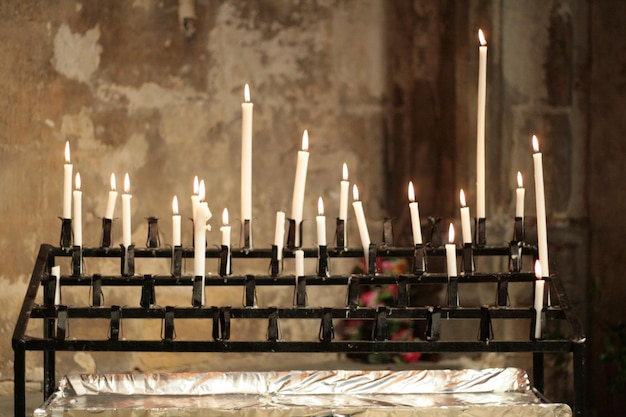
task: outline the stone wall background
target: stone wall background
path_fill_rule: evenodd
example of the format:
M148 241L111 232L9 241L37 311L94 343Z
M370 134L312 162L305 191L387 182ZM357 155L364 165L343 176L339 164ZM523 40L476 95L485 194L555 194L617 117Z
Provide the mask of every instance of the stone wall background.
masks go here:
M296 155L304 128L310 129L311 151L304 218L315 217L317 196L323 195L329 217L337 210L341 163L347 162L365 204L372 240L380 242L382 218L393 216L398 242L407 242L406 182L415 181L422 215L457 221L458 188L464 188L471 203L475 198L476 30L483 26L489 41L487 134L488 152L488 240L495 245L509 240L516 170L525 173L528 239L534 239L534 197L530 136L535 132L542 140L548 201L551 270L562 277L579 316L587 324L589 345L589 397L594 412L613 415L621 407L606 388L615 379L614 368L599 359L604 350L605 324L625 318L621 261L626 250L623 235L624 123L620 113L625 94L624 30L621 20L626 8L620 1L555 0L405 1L362 0L282 1L196 0L197 32L189 39L180 31L175 0L140 0L116 2L8 0L0 2L0 248L0 303L0 388L11 391L12 367L11 334L40 242L58 243L64 142L70 139L74 166L83 178L85 245L98 245L110 172L117 173L118 187L125 172L130 173L133 196L133 240L141 246L146 240L148 215L160 217L163 244L170 242L170 199L177 193L183 215L188 215L192 176L204 177L216 228L223 208L228 207L234 225L239 213L240 111L244 83L250 83L254 104L254 240L257 247L271 244L276 209L289 211ZM60 362L70 370L94 371L255 367L302 366L299 356L279 363L246 357L231 359L187 356L129 355L120 361L115 355L63 355ZM261 304L289 303L292 293L261 292ZM29 380L38 381L41 362L29 354ZM305 244L314 245L313 221L305 222ZM267 268L265 264L234 265L243 273ZM112 292L106 302L124 304L128 295ZM171 303L188 304L188 293L172 293ZM567 398L569 389L558 384L550 398ZM218 293L214 297L238 302L240 294ZM476 302L490 302L491 291L476 293ZM67 294L69 301L82 303L86 294ZM159 329L137 329L131 324L124 330L148 334ZM334 293L322 295L341 304L344 294ZM183 228L183 242L191 243L191 227ZM511 326L501 330L513 336L525 330ZM287 335L305 334L308 329L286 328ZM524 303L524 294L512 293L514 302ZM120 240L121 221L117 221L114 235ZM351 243L359 241L351 223ZM348 272L352 263L333 266ZM480 265L501 270L506 264ZM106 264L89 268L116 268Z

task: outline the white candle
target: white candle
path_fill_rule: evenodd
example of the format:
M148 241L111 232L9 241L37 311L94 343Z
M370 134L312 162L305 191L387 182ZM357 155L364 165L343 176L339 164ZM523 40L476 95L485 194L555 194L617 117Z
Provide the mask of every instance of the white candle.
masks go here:
M346 221L348 214L348 195L349 191L348 170L347 164L343 162L342 173L342 180L340 184L340 190L339 219ZM345 226L343 230L346 230Z
M70 152L69 141L66 141L65 152L64 178L63 193L63 213L62 217L65 219L71 219L72 190L72 174L73 166L70 162Z
M354 183L353 188L353 198L354 200L352 204L354 210L362 246L363 248L366 265L369 265L369 247L371 243L363 209L362 203L359 199L358 187Z
M545 281L541 278L543 277L541 260L537 260L535 263L535 277L536 275L535 287L534 308L536 313L535 330L534 334L536 339L541 338L541 313L543 309L544 303L544 293Z
M276 221L274 239L274 244L277 248L277 259L280 260L282 259L283 249L284 244L285 222L285 212L281 211L276 211Z
M74 214L73 226L74 236L74 246L81 246L81 248L83 244L82 235L82 200L81 181L80 174L76 173L75 181L75 185L76 189L73 192Z
M448 277L453 277L457 276L457 265L456 254L455 235L454 228L452 223L450 223L449 230L449 243L445 245L446 254L446 258L447 272Z
M516 190L516 206L515 217L520 218L524 218L524 211L525 189L523 186L523 181L521 172L518 171L517 175L517 179L518 187Z
M460 191L460 202L461 206L460 210L461 218L462 233L463 243L472 243L471 231L470 216L470 212L466 202L465 195L462 188Z
M122 218L123 240L123 247L128 248L131 244L131 200L132 196L130 193L130 182L128 173L126 173L124 179L124 192L122 195Z
M547 240L546 209L543 174L542 154L539 151L539 145L537 137L533 134L532 141L533 148L535 153L533 154L535 186L538 243L539 259L544 276L549 276L549 266Z
M302 250L296 250L295 253L295 273L296 277L303 277L304 275L304 251Z
M326 233L326 219L324 215L324 207L321 195L318 200L318 216L316 216L317 234L318 246L327 246Z
M199 183L198 176L195 176L193 182L193 194L191 195L192 211L192 220L196 221L195 220L195 215L199 201Z
M113 219L115 207L117 196L115 175L116 174L112 173L110 179L111 190L109 192L107 204L104 218L109 219Z
M223 225L220 229L221 233L221 245L224 246L230 247L231 243L231 226L229 226L229 220L228 209L224 208L222 215L222 221Z
M60 305L61 303L60 279L60 266L53 266L51 269L51 276L54 277L56 283L55 287L54 300L54 305Z
M410 181L408 187L408 194L411 223L412 227L413 239L415 245L421 244L423 243L422 239L421 224L419 213L419 209L418 204L415 200L416 200L414 187L412 181Z
M297 247L301 243L300 232L300 223L302 222L303 214L303 208L308 162L309 157L308 146L309 139L307 130L304 130L302 141L302 150L298 152L296 172L293 195L291 218L295 220L295 224L296 228L295 232L295 243Z
M485 119L486 97L487 54L487 44L483 32L480 28L478 34L480 43L479 50L479 65L477 109L477 214L478 218L486 218L485 199Z
M179 211L178 202L177 196L174 196L172 202L172 213L173 211L172 220L172 239L173 243L172 243L174 247L181 246L181 215L179 215Z
M195 276L201 276L203 280L202 291L202 300L204 300L204 284L205 270L206 248L206 231L211 229L207 223L212 216L212 214L205 200L205 190L204 181L201 181L199 187L199 202L196 209L194 225L194 272Z
M242 139L241 162L241 216L242 222L252 218L252 210L251 206L252 194L252 133L253 111L253 104L250 100L250 94L249 85L246 83L244 91L244 101L242 104Z

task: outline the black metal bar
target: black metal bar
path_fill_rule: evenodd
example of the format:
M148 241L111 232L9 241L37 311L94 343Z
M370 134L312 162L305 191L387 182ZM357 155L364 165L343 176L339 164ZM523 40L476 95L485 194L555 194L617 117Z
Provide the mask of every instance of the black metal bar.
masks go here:
M254 275L247 275L245 280L244 299L244 307L256 307L256 283Z
M541 393L544 393L544 352L533 352L533 385L535 389Z
M497 286L497 296L496 305L501 307L505 307L509 305L508 281L507 279L503 279L498 281Z
M521 242L525 240L524 222L522 217L515 217L514 222L514 226L513 241L517 241Z
M581 417L587 414L586 389L586 381L587 377L585 361L586 361L586 352L585 343L578 343L574 345L573 354L574 398L573 410L574 416Z
M182 275L182 268L183 250L181 246L175 246L172 248L171 271L173 278L180 278Z
M410 293L406 275L399 275L397 285L398 290L397 301L397 307L408 307L410 302Z
M325 342L331 342L334 338L334 329L332 320L333 318L333 313L331 308L324 308L322 314L322 318L320 326L319 336L319 340Z
M462 261L463 269L462 269L465 274L472 274L475 269L474 265L473 252L473 247L471 243L465 243L462 248Z
M221 338L224 342L230 339L231 317L231 306L226 306L228 307L223 307L220 311L220 316Z
M96 307L101 306L103 296L102 289L102 276L98 274L94 274L91 279L90 286L91 284L91 291L92 295L91 306Z
M342 250L346 248L347 247L345 223L345 220L338 218L336 220L336 231L335 235L336 239L336 245L337 249Z
M164 335L163 340L167 342L172 342L175 338L175 329L174 325L175 311L174 307L170 306L166 306L164 316Z
M273 244L271 248L270 265L270 269L269 267L271 277L275 277L277 276L279 272L279 268L278 251L279 250L278 246L274 245Z
M115 341L119 340L120 336L121 318L121 310L119 306L111 306L110 313L110 321L109 340Z
M151 274L146 274L143 278L142 289L141 293L140 306L144 308L148 308L152 305L156 304L155 287L154 282L154 278Z
M425 339L428 341L437 341L440 339L440 335L441 309L438 307L427 307L427 323L425 335Z
M274 306L270 309L272 310L269 316L268 321L267 340L270 342L277 342L280 338L280 334L278 321L279 317L278 310Z
M450 276L447 289L447 305L450 307L459 307L458 284L459 280L457 276Z
M306 276L301 276L297 278L297 283L296 288L295 301L294 305L297 307L307 307L307 290L306 286L307 280Z
M72 274L75 276L81 276L83 273L83 268L82 247L74 245L72 249Z
M359 290L360 278L355 276L349 277L348 285L347 306L352 309L357 308L359 303Z
M476 234L475 238L475 242L477 246L481 247L486 245L486 219L484 218L476 218L475 221L475 232Z
M72 244L72 218L65 219L67 218L62 218L61 233L60 237L60 241L59 246L64 249L69 249Z
M493 339L493 332L491 319L490 308L483 306L480 310L480 323L479 336L479 340L484 342L488 342Z
M192 307L201 307L204 305L204 301L203 297L204 289L203 284L204 286L203 278L205 277L199 276L194 276L192 284Z
M373 340L379 341L383 341L388 339L388 333L389 333L387 320L388 312L387 307L381 306L377 308L376 314L376 318L374 322L373 332L372 336Z
M15 417L26 417L26 384L25 353L26 351L24 343L13 343L14 355L14 413ZM44 399L46 398L44 391Z
M57 316L56 335L56 339L62 341L66 339L68 328L68 321L67 306L63 305L59 305L57 308Z
M220 255L219 270L219 275L223 277L223 276L227 276L232 275L231 249L230 247L225 245L221 245Z
M318 262L317 275L320 277L329 277L330 275L328 257L328 250L327 246L323 245L318 247Z
M101 247L103 248L107 248L111 246L112 223L112 219L102 218L102 230Z

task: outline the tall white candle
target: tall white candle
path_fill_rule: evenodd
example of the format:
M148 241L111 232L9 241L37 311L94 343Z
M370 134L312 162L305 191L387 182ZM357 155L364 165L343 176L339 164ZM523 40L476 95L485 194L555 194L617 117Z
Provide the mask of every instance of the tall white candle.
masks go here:
M544 187L543 170L542 155L539 151L539 145L537 137L534 134L532 138L532 143L534 151L533 157L534 167L535 188L538 243L539 259L544 276L549 276L549 265L547 239L546 210Z
M80 175L77 171L75 179L75 186L76 188L73 192L74 214L73 226L74 236L74 245L83 247L82 230L82 202L81 179Z
M478 218L486 218L485 199L485 119L486 97L487 54L487 46L485 37L481 28L478 32L480 45L479 48L479 62L478 85L477 112L477 212L476 214Z
M56 265L58 266L53 266L51 269L51 276L54 277L56 283L55 287L54 300L54 305L60 305L61 303L61 298L60 277L60 266Z
M296 250L295 253L295 273L296 277L300 277L304 276L304 251L302 250Z
M124 192L122 195L122 218L123 240L123 247L128 248L131 244L131 200L132 196L130 193L130 184L129 175L130 174L126 173L124 179Z
M521 172L518 171L517 175L517 179L518 187L516 190L516 206L515 217L520 218L524 218L524 211L525 189L523 186L523 180Z
M220 227L221 235L221 245L224 246L230 247L231 243L231 226L229 226L229 218L228 209L224 208L222 215L222 220L223 226Z
M318 200L318 216L316 216L317 236L318 246L327 246L326 233L326 218L324 215L324 207L321 195Z
M277 248L277 259L280 260L282 259L284 242L285 224L285 212L281 211L276 211L276 221L274 239L274 244Z
M193 194L191 195L192 211L192 220L196 221L195 220L195 215L199 201L199 181L198 176L195 176L193 182Z
M342 173L342 180L340 184L339 219L344 221L347 220L348 212L348 196L349 190L348 169L347 164L343 162Z
M409 181L408 190L409 207L411 220L413 239L415 245L422 244L421 220L419 214L419 208L418 203L414 200L416 200L414 187L412 181Z
M182 245L181 234L181 215L179 215L179 211L178 202L177 196L174 196L172 202L172 213L173 211L172 220L172 244L174 247Z
M298 152L296 172L293 195L291 218L295 220L296 229L295 238L296 247L301 242L300 231L300 224L303 218L303 206L306 182L309 154L308 150L309 142L308 134L307 130L304 130L302 141L302 150Z
M249 85L246 84L244 90L244 101L242 104L242 139L241 162L241 216L242 222L252 218L252 135L253 111L253 104L250 100L250 94Z
M367 265L369 265L369 247L371 243L368 230L363 208L362 203L359 199L358 187L354 183L353 188L353 198L354 200L352 204L354 210L360 237L364 253L365 260Z
M536 314L535 327L534 334L536 339L541 338L541 313L543 309L544 303L544 295L545 281L541 278L544 276L542 272L542 265L540 260L535 261L535 277L536 275L535 288L534 307Z
M71 211L72 197L72 174L73 166L70 162L70 150L69 141L66 141L65 152L64 176L63 189L63 212L62 217L65 219L71 219L72 215Z
M462 188L460 191L460 202L461 206L460 211L461 219L462 233L463 243L472 243L471 231L470 216L470 212L466 202L465 195Z
M447 273L448 277L453 277L457 276L457 267L456 252L455 237L455 233L454 228L452 223L450 223L449 230L449 243L445 245L446 257Z
M112 173L110 179L111 190L109 191L107 204L104 218L113 220L116 201L118 194L116 190L116 182L115 175L116 174Z

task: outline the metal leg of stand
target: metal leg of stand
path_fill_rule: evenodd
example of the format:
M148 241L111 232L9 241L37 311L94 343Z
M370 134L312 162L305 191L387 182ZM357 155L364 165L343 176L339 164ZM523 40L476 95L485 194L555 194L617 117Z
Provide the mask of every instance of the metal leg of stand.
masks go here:
M533 385L536 390L543 394L544 392L544 352L533 352Z
M26 385L25 376L25 348L23 344L14 347L14 417L26 417L26 412L25 383Z
M575 395L573 407L574 416L578 417L580 416L584 416L587 408L586 399L586 386L585 349L585 345L581 344L578 349L575 349L573 353L574 389L574 393Z

